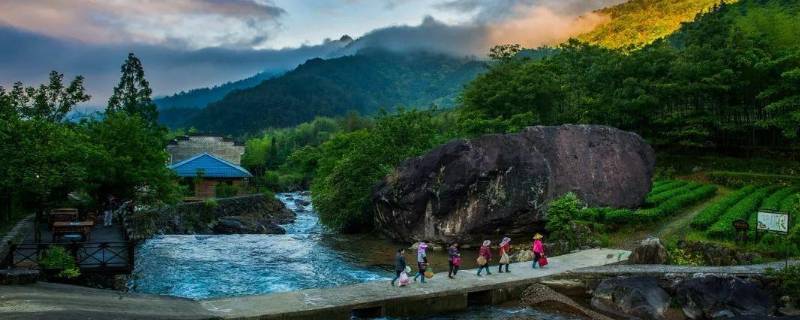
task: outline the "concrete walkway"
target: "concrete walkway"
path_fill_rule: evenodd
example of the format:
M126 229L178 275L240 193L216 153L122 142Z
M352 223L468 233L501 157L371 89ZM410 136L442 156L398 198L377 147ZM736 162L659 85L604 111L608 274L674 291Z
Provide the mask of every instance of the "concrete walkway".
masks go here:
M448 279L446 273L439 273L425 284L415 283L408 287L391 287L388 281L377 281L335 288L301 290L292 292L197 301L152 295L133 294L71 286L42 283L30 286L0 286L0 319L136 319L141 318L156 319L169 318L192 319L214 318L233 319L349 319L353 312L363 311L367 314L382 314L389 315L404 314L421 308L431 312L463 309L475 299L489 299L488 303L499 302L505 297L497 297L498 293L507 295L510 300L515 290L519 292L540 278L580 268L601 266L626 260L630 252L622 250L606 249L590 249L549 259L551 264L543 269L532 269L529 262L515 263L510 266L511 273L497 273L495 268L490 276L477 277L474 270L462 270L455 280Z
M611 276L627 275L638 276L684 276L698 274L721 274L741 277L756 276L763 275L767 269L781 269L785 267L786 262L773 262L763 264L728 266L690 266L668 265L611 265L577 269L559 274L558 277L564 277L568 278L576 275L583 276L600 276L604 277ZM788 265L799 265L800 261L792 260Z

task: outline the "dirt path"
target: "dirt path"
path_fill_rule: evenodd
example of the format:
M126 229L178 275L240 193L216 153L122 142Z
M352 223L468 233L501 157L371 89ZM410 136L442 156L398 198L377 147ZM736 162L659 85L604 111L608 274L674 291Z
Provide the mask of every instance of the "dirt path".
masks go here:
M689 208L684 212L674 218L667 221L660 225L653 231L652 235L659 238L664 239L676 236L681 237L687 233L690 228L690 224L694 217L698 215L703 210L710 205L718 201L732 191L724 187L720 187L714 197L693 206Z

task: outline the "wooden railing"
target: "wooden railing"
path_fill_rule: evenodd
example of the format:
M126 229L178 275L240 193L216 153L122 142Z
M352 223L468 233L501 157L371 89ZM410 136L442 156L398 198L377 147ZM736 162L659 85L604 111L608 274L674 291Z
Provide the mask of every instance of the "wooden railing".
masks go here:
M0 264L0 268L29 268L40 269L39 261L44 255L48 248L55 246L61 246L74 258L78 267L84 272L131 273L134 263L134 242L73 242L69 243L30 243L16 244L10 243L8 252Z

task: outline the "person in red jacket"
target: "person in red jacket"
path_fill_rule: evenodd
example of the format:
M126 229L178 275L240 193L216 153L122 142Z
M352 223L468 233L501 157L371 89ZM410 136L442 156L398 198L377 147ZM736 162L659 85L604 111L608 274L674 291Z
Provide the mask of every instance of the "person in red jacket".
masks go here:
M541 258L543 257L544 253L544 248L542 242L543 237L541 234L537 233L533 238L532 250L534 255L534 257L532 263L532 267L535 268L537 264L539 264Z
M510 243L511 239L508 237L504 237L501 241L499 248L499 254L500 258L498 268L498 273L503 273L503 267L505 264L505 272L510 272L509 269L510 259L509 255L510 251Z
M479 268L476 276L481 276L481 271L485 268L487 275L491 275L489 268L489 261L491 261L492 256L490 248L491 241L485 240L480 248L479 253L479 259L482 258L484 259L482 266L479 262Z

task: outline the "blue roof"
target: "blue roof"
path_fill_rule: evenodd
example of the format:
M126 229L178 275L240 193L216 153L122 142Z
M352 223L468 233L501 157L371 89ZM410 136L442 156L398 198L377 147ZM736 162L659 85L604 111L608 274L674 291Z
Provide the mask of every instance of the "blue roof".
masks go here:
M207 153L202 153L190 158L168 166L171 169L180 177L196 177L199 169L203 172L202 176L209 178L244 178L252 176L246 169L215 156Z

